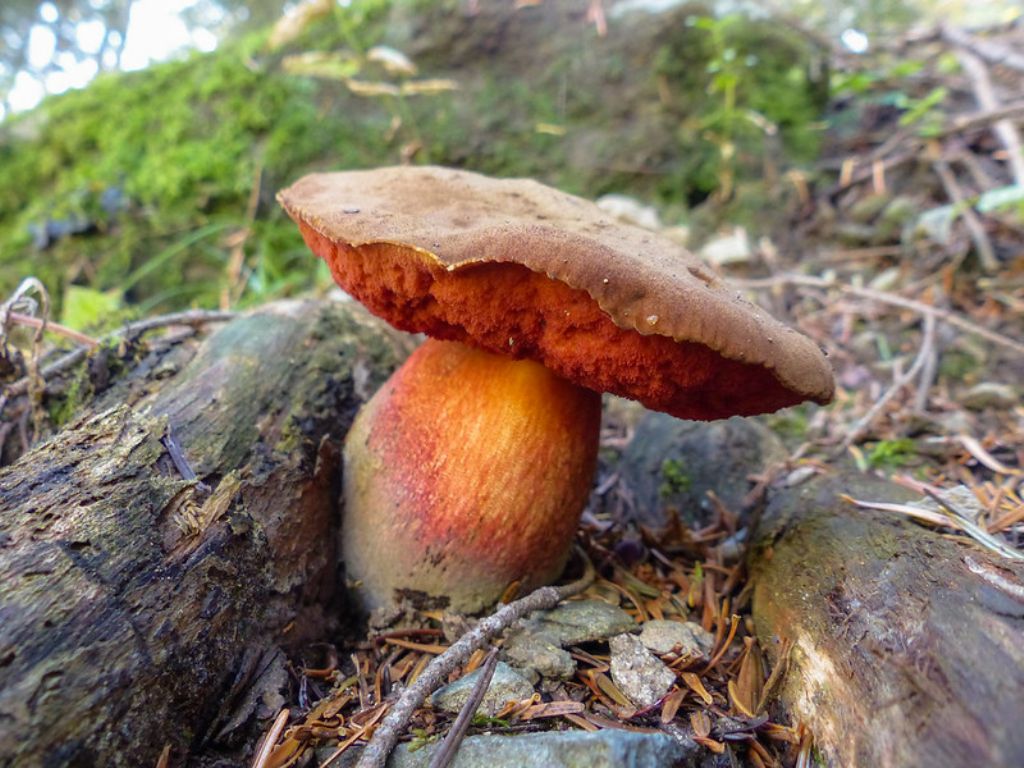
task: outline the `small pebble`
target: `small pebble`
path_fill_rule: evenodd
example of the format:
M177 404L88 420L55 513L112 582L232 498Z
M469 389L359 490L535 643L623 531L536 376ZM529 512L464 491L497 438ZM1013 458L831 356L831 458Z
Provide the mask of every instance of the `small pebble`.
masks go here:
M610 663L612 680L638 709L647 709L654 706L671 688L676 678L675 674L659 659L644 646L638 637L630 634L621 634L610 639L611 659Z
M493 675L476 714L492 716L503 708L506 702L512 700L519 701L532 697L534 689L530 682L504 662L498 662ZM483 670L479 669L442 688L431 695L431 704L435 707L453 713L459 712L469 698Z
M674 652L678 654L698 657L707 656L710 652L714 642L714 636L697 623L665 620L651 620L644 623L639 638L644 646L658 655Z

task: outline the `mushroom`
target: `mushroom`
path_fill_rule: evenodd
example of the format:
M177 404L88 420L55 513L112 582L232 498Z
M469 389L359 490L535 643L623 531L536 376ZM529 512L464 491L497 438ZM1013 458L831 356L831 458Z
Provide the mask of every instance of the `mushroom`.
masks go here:
M343 547L348 577L361 585L356 594L365 608L391 606L404 596L434 597L455 610L474 611L495 602L512 583L528 590L557 578L564 566L595 470L600 418L600 392L612 392L684 419L711 419L768 412L806 400L828 403L834 387L831 369L817 345L744 300L683 248L648 231L612 222L596 205L529 180L499 180L468 172L435 167L397 167L306 176L277 196L313 251L327 262L338 285L396 328L431 336L363 407L345 441Z

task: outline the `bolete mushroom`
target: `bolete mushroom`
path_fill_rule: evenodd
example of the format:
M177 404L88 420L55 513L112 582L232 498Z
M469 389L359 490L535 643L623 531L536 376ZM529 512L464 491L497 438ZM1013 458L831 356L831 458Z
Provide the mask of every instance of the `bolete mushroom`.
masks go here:
M473 611L494 602L512 582L527 590L556 578L564 566L595 470L602 391L612 392L684 419L711 419L768 412L806 400L829 402L834 386L830 367L816 345L741 298L681 247L646 230L615 223L593 204L530 180L498 180L463 171L433 167L398 167L307 176L277 196L312 250L327 262L338 285L397 328L431 336L363 407L345 442L343 549L348 575L362 584L356 595L367 608L391 605L405 593L439 598L456 610Z

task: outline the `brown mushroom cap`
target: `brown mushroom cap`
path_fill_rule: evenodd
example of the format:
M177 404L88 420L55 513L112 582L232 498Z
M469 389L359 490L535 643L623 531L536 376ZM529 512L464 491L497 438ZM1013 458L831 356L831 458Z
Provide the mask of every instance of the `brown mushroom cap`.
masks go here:
M592 203L529 180L499 180L464 171L434 167L396 167L373 170L308 175L277 195L313 251L327 261L337 282L374 312L401 329L464 342L499 354L535 359L565 377L591 389L616 393L683 418L709 419L771 411L809 399L823 404L831 399L834 385L831 369L817 346L740 297L680 246L645 230L616 223Z

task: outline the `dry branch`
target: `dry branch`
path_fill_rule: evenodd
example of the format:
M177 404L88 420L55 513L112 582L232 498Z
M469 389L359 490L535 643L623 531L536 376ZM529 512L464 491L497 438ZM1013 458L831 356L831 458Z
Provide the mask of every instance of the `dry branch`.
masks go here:
M997 257L983 225L978 215L971 206L951 169L946 161L940 158L934 161L933 166L951 202L963 219L975 248L979 263L984 271L991 274L1000 268L1000 263Z
M493 614L483 619L443 653L432 660L413 684L402 693L385 718L360 756L356 768L383 768L387 759L413 714L431 692L442 685L449 675L465 662L471 654L517 620L535 611L552 608L560 602L586 589L594 579L593 566L584 554L585 574L579 579L564 586L539 588L525 597L505 605Z
M769 278L744 280L735 279L731 282L739 287L752 290L773 288L786 285L830 289L876 302L902 308L924 315L932 315L938 320L985 339L993 343L1024 355L1024 342L1015 339L977 324L955 312L891 293L839 283L831 279L807 275L789 274L781 274Z
M988 111L998 111L1002 106L996 94L987 68L982 60L970 50L962 48L957 51L958 58L971 83L977 102L982 109ZM1004 118L995 122L993 126L994 133L1006 149L1008 154L1008 163L1012 177L1017 185L1024 185L1024 148L1019 133L1011 120Z
M952 45L967 50L992 65L1002 65L1024 73L1024 55L1019 53L997 41L984 39L965 30L949 25L943 25L939 32L942 38Z

